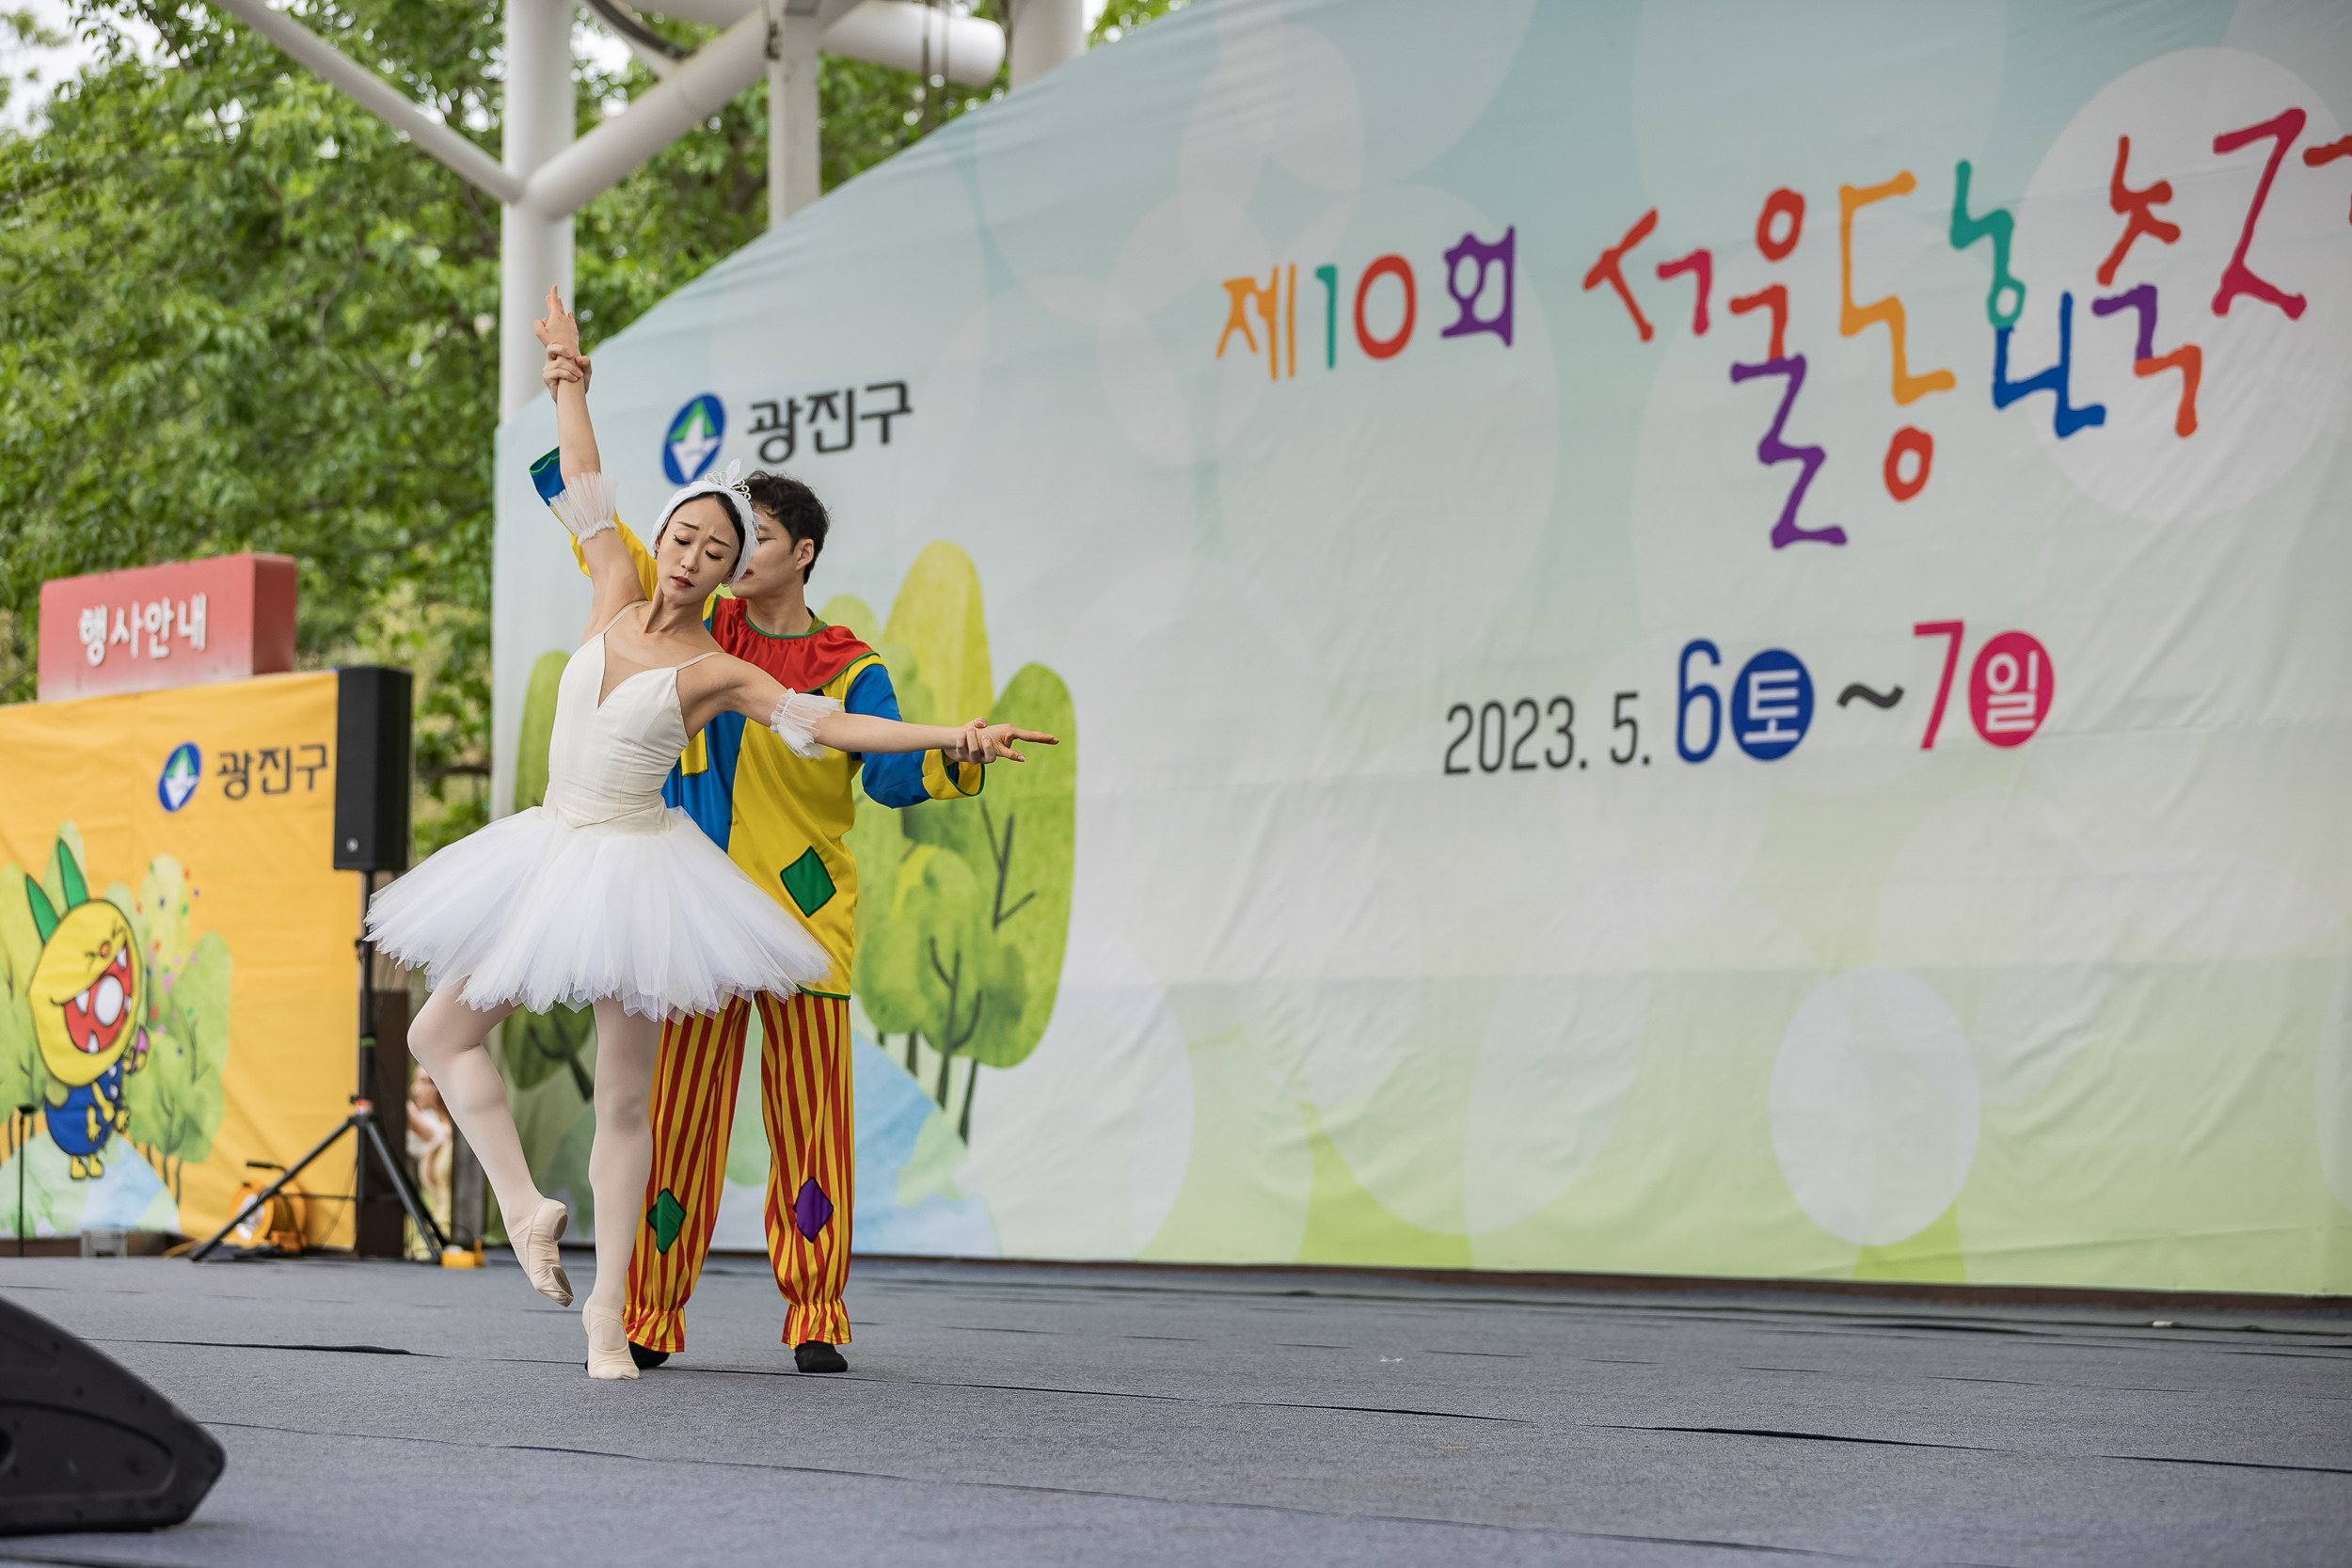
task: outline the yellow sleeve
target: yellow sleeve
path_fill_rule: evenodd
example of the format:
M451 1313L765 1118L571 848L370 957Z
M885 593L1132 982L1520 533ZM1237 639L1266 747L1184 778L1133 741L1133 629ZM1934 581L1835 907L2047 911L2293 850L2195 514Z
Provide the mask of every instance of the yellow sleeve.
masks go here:
M636 568L642 593L649 600L654 597L658 564L651 551L628 525L615 519L616 527ZM704 619L707 622L719 598L732 595L731 591L723 586L707 597L703 607ZM572 546L576 562L584 575L587 570L580 540L574 536Z
M931 800L947 800L975 797L981 793L985 783L986 769L984 765L968 763L947 764L943 752L933 750L923 753L922 769L925 791Z
M657 564L654 556L628 525L616 520L617 529L636 568L642 592L647 599L653 598ZM571 542L576 562L584 575L587 571L581 542L575 536Z

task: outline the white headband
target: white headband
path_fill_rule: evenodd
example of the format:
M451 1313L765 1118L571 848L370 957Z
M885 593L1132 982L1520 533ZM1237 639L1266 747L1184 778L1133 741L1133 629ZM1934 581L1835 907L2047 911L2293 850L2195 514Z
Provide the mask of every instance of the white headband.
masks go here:
M677 489L660 512L652 539L652 547L658 551L662 535L675 513L685 503L703 495L713 496L728 506L741 529L741 544L738 562L728 581L730 586L740 578L748 569L756 541L756 521L748 488L737 481L742 465L739 459L730 463L722 479L700 478Z

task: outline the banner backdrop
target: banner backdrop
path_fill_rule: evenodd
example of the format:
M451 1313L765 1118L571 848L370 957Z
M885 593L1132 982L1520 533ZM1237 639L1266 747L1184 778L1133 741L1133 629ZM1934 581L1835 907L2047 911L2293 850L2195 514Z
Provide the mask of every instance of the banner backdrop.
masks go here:
M227 1222L249 1159L290 1164L344 1117L356 1069L358 880L331 868L338 676L327 672L0 709L0 1102L36 1107L32 1120L11 1116L0 1178L0 1234L16 1235L18 1178L25 1178L24 1234L45 1237L109 1227L206 1236ZM310 1202L306 1219L314 1243L350 1245L348 1203ZM351 1151L326 1155L302 1180L310 1194L349 1194Z
M2337 4L1570 5L1512 0L1206 0L935 135L688 286L598 351L593 407L630 519L648 519L674 483L738 459L805 478L836 519L812 586L943 719L1067 690L1063 769L901 821L869 806L868 948L890 923L1018 951L1023 1027L973 1046L889 976L859 975L861 1245L1023 1255L1988 1281L2323 1292L2352 1291L2352 39ZM588 597L525 471L554 436L544 401L501 433L497 648L501 802L511 798L534 665L577 644ZM1022 859L1052 803L1015 789L1073 792L1061 862Z

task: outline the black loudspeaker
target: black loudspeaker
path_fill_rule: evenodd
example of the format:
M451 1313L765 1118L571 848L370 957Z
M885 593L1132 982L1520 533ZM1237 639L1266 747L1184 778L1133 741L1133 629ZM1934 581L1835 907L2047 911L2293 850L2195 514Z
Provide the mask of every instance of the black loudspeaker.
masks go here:
M147 1384L76 1337L0 1298L0 1535L112 1529L149 1529L181 1524L193 1513L223 1471L226 1453L213 1437Z
M407 671L389 667L358 666L339 669L333 868L398 873L406 869L410 832L410 806L412 676Z

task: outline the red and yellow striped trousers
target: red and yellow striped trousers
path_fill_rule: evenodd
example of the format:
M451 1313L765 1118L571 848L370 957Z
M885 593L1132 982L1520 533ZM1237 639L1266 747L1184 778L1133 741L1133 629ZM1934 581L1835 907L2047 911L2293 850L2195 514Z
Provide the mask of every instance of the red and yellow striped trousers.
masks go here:
M842 1299L850 1253L853 1132L848 1002L802 991L787 998L760 994L762 1109L772 1159L764 1216L775 1282L789 1305L782 1336L785 1344L850 1342L850 1328ZM723 1186L751 1004L736 997L722 1013L672 1021L664 1026L652 1092L654 1159L646 1193L645 1222L638 1232L628 1271L626 1322L628 1339L648 1349L683 1350L682 1313L707 1257Z

